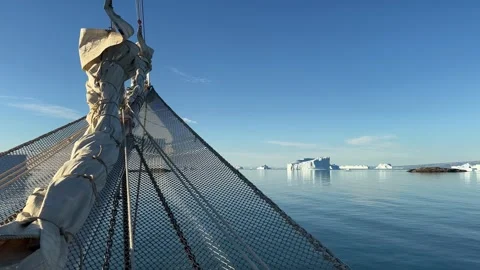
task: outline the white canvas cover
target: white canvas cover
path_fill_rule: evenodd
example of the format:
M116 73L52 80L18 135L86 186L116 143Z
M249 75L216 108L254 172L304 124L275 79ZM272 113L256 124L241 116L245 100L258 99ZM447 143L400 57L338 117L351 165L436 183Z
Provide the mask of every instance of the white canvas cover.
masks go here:
M68 241L72 240L87 218L98 194L104 186L108 175L119 156L120 147L124 140L119 112L124 100L124 81L133 77L134 89L129 93L127 102L137 109L141 104L136 106L134 100L143 101L147 89L144 84L146 75L151 69L151 58L154 51L146 46L139 30L138 44L127 40L133 33L133 28L112 10L111 0L106 0L105 9L118 32L95 29L82 29L80 33L79 50L82 69L86 71L88 78L86 85L87 93L87 102L90 109L86 119L89 125L84 135L75 144L70 158L57 172L47 188L37 188L28 198L24 208L15 221L0 228L0 269L62 269L66 261Z

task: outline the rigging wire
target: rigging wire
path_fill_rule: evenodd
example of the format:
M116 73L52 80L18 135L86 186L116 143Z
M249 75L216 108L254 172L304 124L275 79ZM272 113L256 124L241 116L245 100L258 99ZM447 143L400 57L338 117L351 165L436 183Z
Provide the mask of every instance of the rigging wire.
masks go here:
M146 41L145 19L144 8L144 4L143 0L135 0L136 11L138 28L138 33L139 31L142 35L144 40ZM146 77L147 85L150 85L150 74L148 73L147 72Z
M146 41L146 37L145 22L145 18L144 11L143 13L144 7L143 0L141 0L142 17L143 27L143 36Z
M130 189L128 177L128 160L127 145L125 145L125 169L126 177L127 202L128 214L129 236L130 256L131 256L130 260L133 268L134 264L133 258L134 246L133 241L136 227L138 204L139 200L140 186L142 170L142 163L140 163L137 185L136 194L135 207L132 220L132 213L130 197ZM137 31L142 35L145 41L145 24L144 7L143 0L135 0L136 15L137 19L138 29ZM146 76L146 85L143 85L143 91L147 91L151 90L150 87L149 73ZM146 132L144 130L143 134L142 139L141 151L144 152L144 141L146 136ZM147 107L145 106L143 126L145 126L147 121ZM122 119L124 119L124 110L122 110ZM136 145L135 140L131 144ZM126 133L125 135L125 141L127 141ZM126 104L128 107L128 100ZM139 119L140 125L141 123Z
M201 269L201 268L195 257L186 237L185 236L178 222L163 193L157 183L150 168L149 167L142 153L137 144L134 145L134 146L140 158L140 162L144 164L145 170L151 181L158 196L170 220L171 224L176 232L177 235L184 248L188 258L192 264L193 269Z
M139 170L138 176L136 194L136 200L134 213L133 226L133 230L135 234L137 215L139 198L140 190L140 186L142 170L142 164L140 161L138 172ZM145 144L146 130L143 130L143 134L141 140L141 150L142 154L144 152ZM143 105L145 107L144 112L143 126L146 126L146 121L151 122L147 120L147 114L148 110L147 109L147 104Z
M144 5L143 0L135 0L136 11L138 27L139 31L141 31L142 34L145 40L146 37L145 32L145 24Z
M124 108L121 111L121 116L123 124L122 124L124 136L124 152L125 174L125 185L126 193L125 197L127 204L127 218L128 222L129 250L130 262L132 267L130 268L135 269L134 265L134 245L132 221L131 211L130 190L129 182L128 159L128 144L127 131L125 127L125 119Z
M264 269L270 269L265 263L251 248L251 247L240 238L225 220L210 204L197 189L196 187L191 184L189 179L184 175L155 141L151 135L141 123L137 115L133 115L140 124L141 128L146 132L147 137L160 156L170 168L180 182L185 188L196 202L204 211L206 215L210 218L210 220L216 224L217 228L221 230L227 238L229 238L231 243L237 246L237 249L252 269L259 269L254 261L253 262L240 246L243 246L250 255L257 260ZM207 208L212 211L213 215L207 209Z

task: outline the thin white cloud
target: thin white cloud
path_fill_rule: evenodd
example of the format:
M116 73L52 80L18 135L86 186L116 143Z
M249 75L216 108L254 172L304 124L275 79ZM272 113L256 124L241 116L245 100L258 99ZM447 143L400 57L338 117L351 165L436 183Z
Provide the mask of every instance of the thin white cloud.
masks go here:
M81 114L77 111L66 107L48 104L40 103L8 103L7 106L13 107L37 113L41 115L58 118L73 120L80 118Z
M267 141L268 144L280 145L281 146L299 147L306 148L311 147L315 147L318 145L314 144L304 143L299 142L295 142L279 141Z
M37 99L30 97L17 96L5 95L0 95L0 99L5 99L22 100L33 100L31 101L37 100Z
M358 146L363 145L371 145L381 143L387 143L396 138L396 136L392 135L386 135L382 136L364 136L348 139L346 141L347 144L352 145Z
M191 75L185 73L174 67L169 67L169 70L178 75L184 80L188 82L195 83L209 83L212 81L208 79L207 78L191 76Z
M77 111L66 107L44 103L40 100L32 97L17 96L9 95L0 95L0 99L5 100L9 100L9 103L4 103L4 105L33 112L37 114L52 117L72 120L80 118L82 115Z
M184 122L188 123L189 124L197 124L197 121L192 120L188 118L182 118Z

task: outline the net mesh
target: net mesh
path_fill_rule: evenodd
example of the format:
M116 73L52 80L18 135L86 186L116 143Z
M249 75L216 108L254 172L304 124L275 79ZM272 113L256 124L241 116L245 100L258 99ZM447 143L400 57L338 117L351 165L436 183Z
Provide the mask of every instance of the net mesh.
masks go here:
M137 124L129 141L128 170L125 170L124 156L120 156L86 222L69 246L67 269L129 268L148 269L349 269L317 240L296 223L274 203L226 161L199 136L153 91L139 115ZM11 221L23 206L26 198L34 188L47 186L56 170L68 159L74 142L84 133L87 125L84 119L80 119L0 155L0 222L5 223ZM128 239L127 199L132 204L131 215L134 237L133 261L129 258ZM130 197L126 198L126 178L129 182Z

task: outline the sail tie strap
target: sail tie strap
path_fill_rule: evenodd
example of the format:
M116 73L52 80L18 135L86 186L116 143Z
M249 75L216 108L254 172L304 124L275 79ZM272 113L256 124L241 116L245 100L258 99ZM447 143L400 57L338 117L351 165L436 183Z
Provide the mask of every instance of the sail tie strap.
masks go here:
M93 175L83 174L65 174L67 175L63 175L63 177L70 177L75 176L80 178L84 178L88 180L89 180L92 185L92 190L97 201L98 199L98 194L96 186Z
M108 174L108 170L107 166L103 160L98 156L97 155L93 155L92 158L93 159L99 162L104 168L107 174Z

